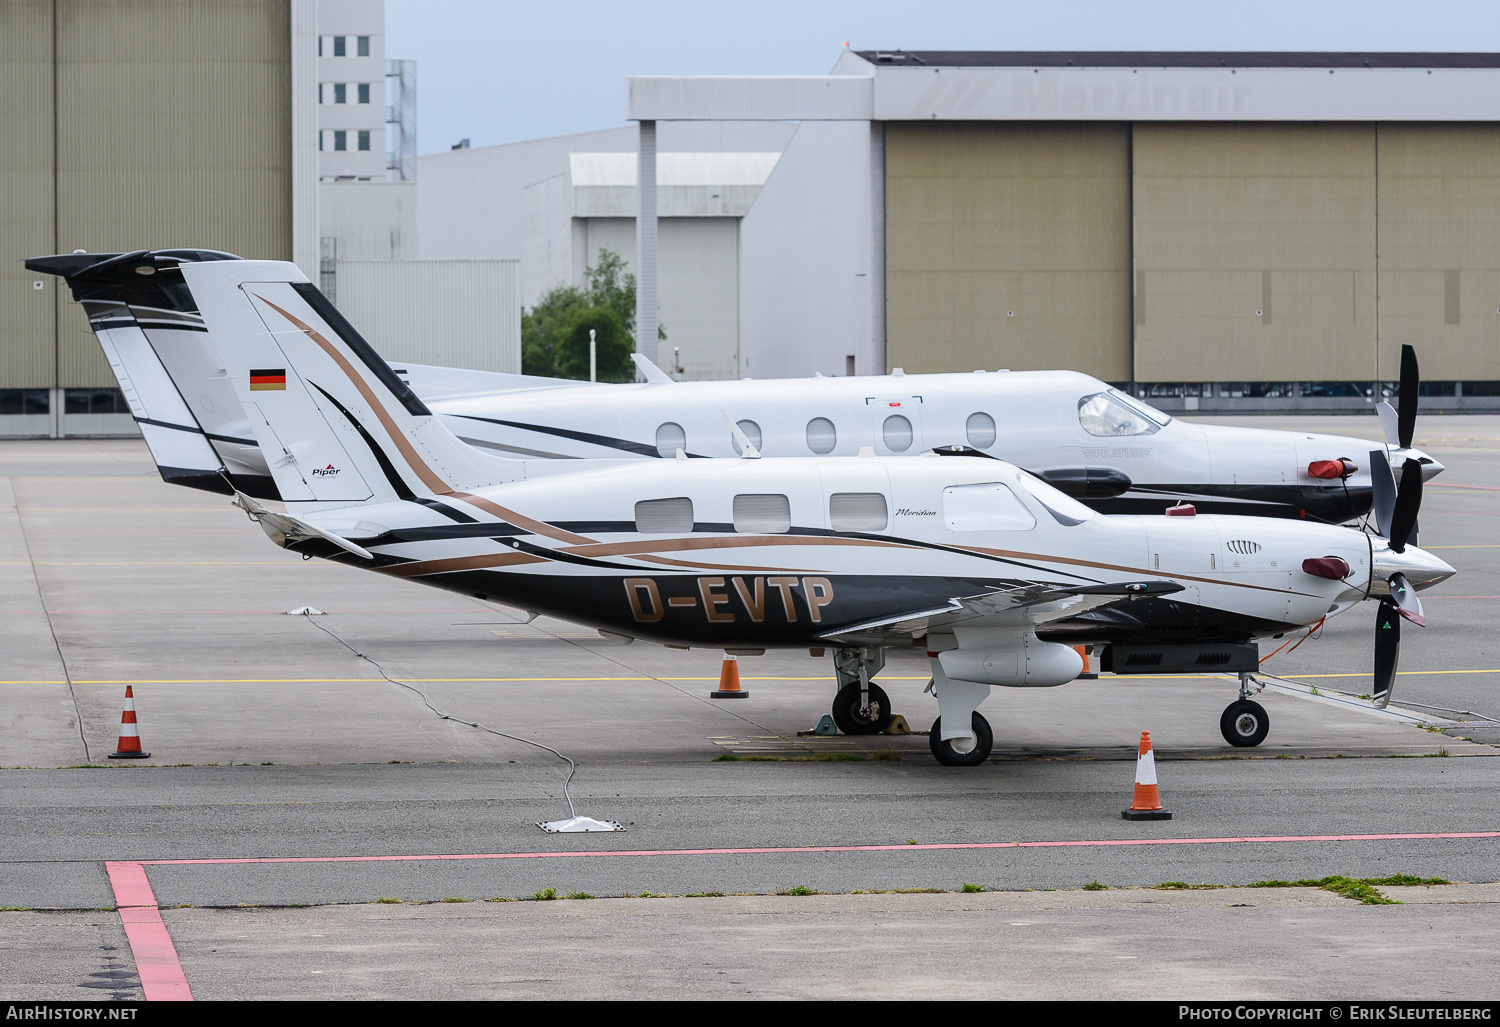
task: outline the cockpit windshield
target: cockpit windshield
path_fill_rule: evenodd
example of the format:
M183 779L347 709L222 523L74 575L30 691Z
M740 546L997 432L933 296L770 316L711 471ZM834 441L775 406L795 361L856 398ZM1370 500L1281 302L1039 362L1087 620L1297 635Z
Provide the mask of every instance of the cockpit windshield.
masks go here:
M1121 437L1153 434L1172 420L1169 416L1142 402L1114 389L1084 397L1078 401L1078 413L1080 424L1089 434L1100 437Z
M1095 511L1062 492L1034 475L1024 471L1018 475L1019 484L1037 500L1057 522L1065 526L1075 526L1095 516Z

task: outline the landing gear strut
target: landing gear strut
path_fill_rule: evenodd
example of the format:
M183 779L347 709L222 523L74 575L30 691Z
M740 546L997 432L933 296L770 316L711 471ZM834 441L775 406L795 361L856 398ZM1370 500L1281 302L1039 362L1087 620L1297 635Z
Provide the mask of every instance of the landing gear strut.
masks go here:
M1221 717L1220 724L1222 736L1234 747L1255 747L1264 741L1269 731L1269 717L1263 706L1248 697L1257 693L1264 687L1252 688L1255 680L1250 672L1241 672L1239 676L1240 682L1240 698L1226 707Z
M834 652L834 666L839 686L831 711L833 720L841 732L850 735L881 734L889 725L893 715L889 698L882 688L869 680L885 666L883 649L841 648Z

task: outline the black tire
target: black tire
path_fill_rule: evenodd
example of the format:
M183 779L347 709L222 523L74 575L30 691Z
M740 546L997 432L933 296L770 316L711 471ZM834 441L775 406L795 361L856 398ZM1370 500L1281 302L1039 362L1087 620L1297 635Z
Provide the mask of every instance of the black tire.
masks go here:
M869 706L866 714L861 711L862 699L860 686L856 684L847 685L836 694L832 707L832 718L841 732L847 735L868 735L882 733L890 723L893 715L890 701L886 693L877 684L869 683Z
M1259 703L1246 699L1240 699L1228 705L1222 714L1220 724L1222 736L1234 747L1254 747L1262 743L1269 733L1269 716Z
M986 719L976 711L972 716L972 724L975 735L975 743L971 751L961 752L954 748L952 741L940 741L941 717L935 719L931 727L929 742L932 753L939 763L948 766L975 766L983 764L991 754L993 743L992 731Z

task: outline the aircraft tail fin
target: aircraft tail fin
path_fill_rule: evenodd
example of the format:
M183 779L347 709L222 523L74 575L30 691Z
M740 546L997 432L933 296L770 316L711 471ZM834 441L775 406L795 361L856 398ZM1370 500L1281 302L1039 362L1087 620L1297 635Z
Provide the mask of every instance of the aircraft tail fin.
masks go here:
M27 259L27 269L63 278L85 313L165 481L227 495L237 490L261 499L280 498L221 366L193 297L180 271L182 264L240 260L234 255L212 250L178 249L124 253L74 253Z
M522 462L489 457L455 438L314 285L292 264L276 260L186 264L182 269L282 497L289 507L325 508L447 494L504 482L525 476Z

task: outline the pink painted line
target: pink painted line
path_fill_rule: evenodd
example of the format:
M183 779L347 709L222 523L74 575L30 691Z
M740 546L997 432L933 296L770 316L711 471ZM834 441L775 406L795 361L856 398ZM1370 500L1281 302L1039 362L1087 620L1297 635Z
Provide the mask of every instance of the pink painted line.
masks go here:
M435 861L529 859L584 857L640 857L817 853L1085 847L1262 843L1500 838L1500 831L1342 835L1268 836L995 842L991 843L939 843L907 845L808 846L640 850L605 850L464 854L235 858L146 860L134 865L220 865L243 864Z
M1484 486L1460 484L1444 482L1425 483L1429 486L1481 490L1489 490L1500 491L1500 487L1494 486Z
M137 969L145 999L149 1001L189 1001L193 998L177 953L160 913L142 862L107 862L106 867L116 902Z

